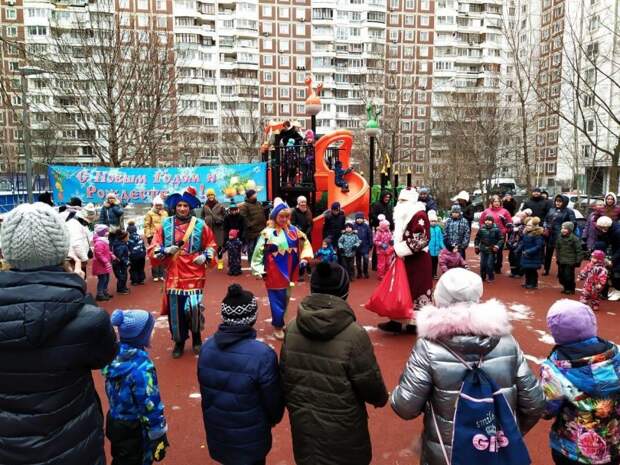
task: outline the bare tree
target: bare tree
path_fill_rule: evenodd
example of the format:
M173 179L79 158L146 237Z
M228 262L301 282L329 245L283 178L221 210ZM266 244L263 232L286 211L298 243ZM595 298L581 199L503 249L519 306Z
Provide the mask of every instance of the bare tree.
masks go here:
M53 41L52 50L42 54L27 52L26 57L29 64L39 67L46 72L42 80L53 91L53 112L61 116L58 130L75 130L74 138L86 142L92 148L93 154L100 162L112 166L131 165L136 166L155 165L160 161L170 159L174 132L176 128L175 70L172 43L166 33L156 32L153 24L146 26L126 23L121 14L114 12L114 0L98 0L80 12L72 11L70 23L52 18L50 22Z

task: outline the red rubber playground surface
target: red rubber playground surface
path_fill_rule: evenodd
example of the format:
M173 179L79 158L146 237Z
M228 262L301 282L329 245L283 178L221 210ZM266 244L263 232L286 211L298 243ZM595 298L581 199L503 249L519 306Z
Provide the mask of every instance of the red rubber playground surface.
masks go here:
M196 357L189 351L179 360L171 359L171 345L166 319L158 319L150 353L156 365L169 428L168 436L171 446L164 463L174 465L208 465L217 463L209 458L202 420L199 389L196 376ZM520 287L521 281L504 276L497 277L495 283L485 285L484 299L498 298L510 308L514 321L514 333L534 369L538 373L537 361L547 356L554 343L545 328L545 316L550 304L563 296L553 272L550 277L541 278L540 289L536 291L525 291ZM417 444L422 425L421 417L411 421L400 420L387 405L384 409L369 408L369 422L373 447L373 465L411 465L419 463ZM385 334L375 329L380 318L362 308L378 281L372 276L370 280L358 280L352 283L349 302L357 316L358 322L368 330L388 389L393 389L398 380L415 340L415 336ZM134 287L130 295L117 297L103 305L107 310L137 308L159 313L163 284L148 282L146 286ZM233 279L220 271L212 270L209 275L206 290L206 329L202 336L212 335L220 320L219 311L220 303ZM262 282L246 274L233 280L255 293L259 301L259 316L256 326L258 337L279 351L280 343L271 337L270 314ZM273 448L267 460L267 465L294 465L289 422L287 416L274 430ZM542 421L525 437L535 465L551 465L547 437L550 421ZM601 337L617 339L620 317L620 305L613 302L603 302L598 316ZM287 319L295 317L297 304L310 290L307 282L296 285ZM99 373L95 373L96 384L105 407L107 408L102 379ZM469 262L472 269L477 272L477 258L470 249ZM88 288L94 292L95 281L91 277Z

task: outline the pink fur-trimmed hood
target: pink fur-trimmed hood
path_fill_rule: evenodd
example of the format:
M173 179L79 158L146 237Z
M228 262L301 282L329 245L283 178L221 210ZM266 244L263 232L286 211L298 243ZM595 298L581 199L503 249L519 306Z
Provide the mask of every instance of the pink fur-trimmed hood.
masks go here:
M417 333L419 337L434 340L459 335L494 336L500 337L511 334L512 328L506 308L503 303L494 299L481 303L457 303L447 307L436 307L432 305L428 305L422 308L416 317Z

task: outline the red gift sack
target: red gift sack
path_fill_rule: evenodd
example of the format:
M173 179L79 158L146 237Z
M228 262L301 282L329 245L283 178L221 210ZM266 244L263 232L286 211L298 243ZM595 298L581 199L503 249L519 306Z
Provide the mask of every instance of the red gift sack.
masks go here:
M388 271L379 285L374 291L365 307L369 310L381 316L396 320L407 319L411 319L413 315L413 301L411 295L405 263L402 258L396 257Z

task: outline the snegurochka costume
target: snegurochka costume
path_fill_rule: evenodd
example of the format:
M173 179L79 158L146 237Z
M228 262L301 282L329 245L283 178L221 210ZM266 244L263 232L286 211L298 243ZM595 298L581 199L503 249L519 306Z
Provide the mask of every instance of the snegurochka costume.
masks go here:
M252 257L251 266L253 274L264 278L265 285L269 299L272 317L272 324L277 330L284 327L284 317L290 297L291 289L298 278L300 262L312 259L313 255L310 239L300 230L289 223L284 227L277 226L276 219L279 213L285 210L290 210L287 204L277 197L274 201L274 207L270 215L269 225L261 233Z
M150 259L153 266L163 266L166 271L162 309L162 315L167 315L172 338L175 343L174 357L181 357L186 339L192 334L194 352L198 352L201 344L200 332L204 325L203 304L203 295L206 279L207 265L215 264L216 237L204 221L189 214L183 218L178 213L173 216L164 219L161 226L157 229L149 250ZM193 190L189 190L181 194L173 194L167 198L166 203L169 209L176 212L179 202L188 203L190 211L201 206Z

